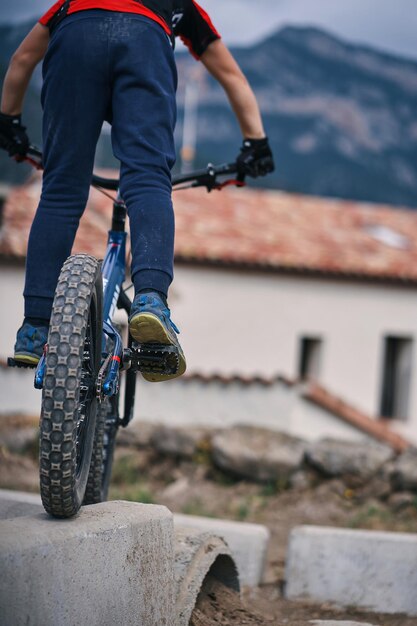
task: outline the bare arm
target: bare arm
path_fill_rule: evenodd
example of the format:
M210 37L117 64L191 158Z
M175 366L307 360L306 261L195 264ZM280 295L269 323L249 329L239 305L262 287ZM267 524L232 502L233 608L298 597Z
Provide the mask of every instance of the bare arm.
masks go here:
M18 115L21 113L24 99L29 81L36 66L43 58L46 52L49 41L49 29L38 23L34 27L29 33L23 41L12 57L4 80L1 103L1 112L7 115Z
M210 44L203 54L200 59L206 68L210 73L221 85L225 91L239 123L244 138L259 139L264 138L265 134L259 109L255 95L246 78L231 53L221 40L216 40Z

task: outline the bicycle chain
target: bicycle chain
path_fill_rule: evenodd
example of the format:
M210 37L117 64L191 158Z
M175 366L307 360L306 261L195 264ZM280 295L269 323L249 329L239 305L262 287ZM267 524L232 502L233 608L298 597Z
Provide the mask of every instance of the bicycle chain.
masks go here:
M103 402L104 397L103 390L103 384L107 368L112 358L113 353L109 353L102 365L97 376L96 385L96 397L99 403Z

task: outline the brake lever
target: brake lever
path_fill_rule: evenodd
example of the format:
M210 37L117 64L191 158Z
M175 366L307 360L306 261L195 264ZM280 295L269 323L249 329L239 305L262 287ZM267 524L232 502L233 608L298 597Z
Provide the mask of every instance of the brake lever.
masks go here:
M42 163L31 158L26 155L23 160L31 165L36 169L39 170L43 170L43 165Z
M239 173L235 179L228 179L222 182L217 182L216 177L217 175L215 169L212 164L209 164L207 170L207 178L204 184L206 187L208 192L210 192L214 189L219 191L228 186L242 187L246 185L245 180L245 173Z
M243 180L239 180L239 178L235 179L229 179L221 183L217 183L214 189L219 190L219 191L228 186L234 186L240 188L241 188L247 185L243 178Z
M42 154L34 145L30 145L26 154L22 160L32 165L35 169L39 170L43 170Z

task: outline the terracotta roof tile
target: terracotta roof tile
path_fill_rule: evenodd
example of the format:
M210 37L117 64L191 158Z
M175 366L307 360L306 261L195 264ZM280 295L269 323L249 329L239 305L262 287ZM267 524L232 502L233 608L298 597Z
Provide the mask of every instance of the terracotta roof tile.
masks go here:
M186 373L181 379L182 381L187 382L197 381L203 383L218 383L226 385L236 383L241 384L246 386L256 384L267 387L272 386L280 382L288 387L294 386L295 381L283 375L268 377L257 375L243 375L238 373L225 375L219 372L208 373L194 372L192 373Z
M209 194L203 190L176 191L174 198L176 217L176 257L179 262L196 263L214 263L286 271L292 271L341 275L364 278L417 282L417 212L409 209L249 189L241 190L228 190ZM12 190L3 210L3 224L0 234L0 256L4 258L24 258L28 233L40 192L40 179L35 175L26 186ZM92 253L100 257L104 255L106 232L110 224L111 200L92 189L88 206L81 223L74 250Z
M354 407L317 384L310 384L302 394L304 398L325 409L342 420L374 438L382 443L388 444L397 452L401 452L410 447L411 443L390 429L387 423L379 419L372 418Z

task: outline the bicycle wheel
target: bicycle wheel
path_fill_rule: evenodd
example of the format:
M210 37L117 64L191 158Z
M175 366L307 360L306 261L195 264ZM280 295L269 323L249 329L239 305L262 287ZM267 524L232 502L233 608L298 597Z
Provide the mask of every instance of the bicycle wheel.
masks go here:
M76 255L68 258L62 268L55 295L48 339L48 349L42 397L40 428L40 486L42 501L46 511L56 517L71 517L78 512L84 496L92 453L97 410L96 381L101 359L102 321L102 282L99 262L89 255Z
M97 413L97 419L92 456L85 494L83 504L87 505L102 502L107 500L112 468L113 458L119 419L118 408L119 394L110 398L105 398L98 408Z

